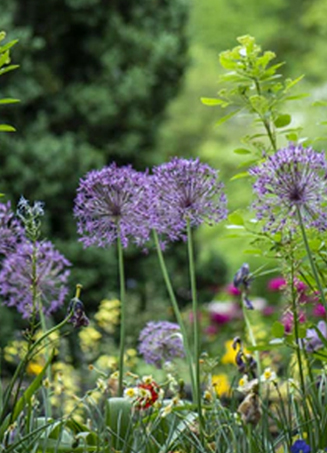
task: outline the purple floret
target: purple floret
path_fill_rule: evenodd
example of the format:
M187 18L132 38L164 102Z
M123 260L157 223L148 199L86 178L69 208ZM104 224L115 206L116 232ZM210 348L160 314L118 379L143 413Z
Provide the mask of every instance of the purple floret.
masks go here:
M299 210L305 227L314 227L323 232L327 227L327 217L325 205L327 192L327 164L324 153L316 153L313 149L291 144L287 147L276 152L257 167L250 169L249 173L257 178L253 188L258 197L253 206L257 214L257 219L268 219L264 229L273 233L282 230L286 225L293 229L297 227L297 210Z
M18 245L25 237L24 229L20 222L15 216L11 208L11 203L7 202L6 204L0 202L0 254L5 256L9 253L15 251Z
M158 322L148 322L145 328L141 332L139 338L139 352L147 363L155 365L157 368L161 368L164 363L172 361L175 358L183 358L185 355L182 337L179 325L177 324L164 321L160 321Z
M138 172L130 166L119 167L114 163L98 171L91 171L80 182L75 203L74 213L78 223L78 232L85 247L96 245L101 247L110 246L120 237L123 246L127 247L130 240L140 245L147 241L149 237L149 227L145 217L146 207L148 202L146 174Z
M198 159L186 159L174 157L171 161L154 168L151 182L153 201L152 205L153 209L151 220L152 225L158 232L168 236L169 240L175 240L181 238L185 233L186 225L188 220L192 226L197 226L205 222L210 224L217 223L226 218L227 214L226 204L227 202L222 183L218 181L218 171L213 169L209 165L201 163Z
M66 268L71 265L68 260L58 251L54 247L50 241L35 242L36 252L36 288L37 300L41 303L44 314L48 315L56 311L64 302L65 297L68 292L67 284L70 271ZM23 318L28 318L33 314L32 277L33 273L32 268L33 244L27 241L19 245L18 249L7 257L2 264L2 268L0 272L0 293L4 300L4 304L15 307L23 316ZM39 306L33 308L38 312Z

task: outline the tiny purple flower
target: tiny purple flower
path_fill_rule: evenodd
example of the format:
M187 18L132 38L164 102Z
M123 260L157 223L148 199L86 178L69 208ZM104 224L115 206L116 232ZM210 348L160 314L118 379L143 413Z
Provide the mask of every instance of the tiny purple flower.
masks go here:
M322 231L327 230L327 214L324 205L327 193L327 164L324 153L316 153L313 149L291 144L287 148L281 149L267 159L257 167L250 169L249 173L257 178L253 188L258 197L253 206L257 214L257 219L268 219L263 231L275 233L282 230L286 225L295 230L298 221L296 213L299 209L305 227L314 227Z
M310 453L311 451L311 449L309 445L302 439L297 439L291 447L290 449L291 453Z
M80 182L75 203L74 214L78 222L78 232L85 247L95 245L103 247L113 244L119 236L123 246L127 248L130 238L139 245L144 243L149 238L149 230L145 217L145 206L148 202L146 193L147 183L147 175L134 170L131 166L119 167L114 163L102 169L89 172Z
M24 229L23 227L12 211L10 202L5 203L7 204L0 203L0 254L5 256L10 253L16 250L17 246L24 238Z
M4 299L4 304L15 307L23 316L23 318L29 318L33 313L33 302L32 287L33 283L32 272L33 252L35 246L36 264L36 288L37 298L41 303L44 313L48 315L57 310L63 303L68 291L67 284L68 277L70 272L66 267L71 265L68 260L60 253L55 249L51 242L47 241L41 242L36 242L34 247L30 241L24 241L16 251L12 253L3 261L0 273L0 293ZM39 307L34 307L37 312Z
M163 363L171 361L175 358L183 358L185 355L182 337L179 325L177 324L164 321L160 321L158 322L148 322L145 328L141 332L139 338L139 351L147 363L155 365L157 368L161 368Z
M307 329L306 334L306 336L303 341L305 346L305 349L309 352L313 352L320 349L324 346L324 344L317 331L317 328L320 332L322 337L326 338L327 340L327 325L325 321L321 320L322 321L319 321L316 328L311 328Z
M210 224L217 223L226 218L227 214L226 203L226 197L223 191L223 184L218 181L218 171L213 169L209 165L201 163L198 159L184 159L175 157L169 162L153 168L153 174L150 179L151 183L153 200L151 205L155 208L152 213L152 227L162 234L167 235L170 240L174 240L185 237L185 232L188 220L192 226L197 226L205 222Z

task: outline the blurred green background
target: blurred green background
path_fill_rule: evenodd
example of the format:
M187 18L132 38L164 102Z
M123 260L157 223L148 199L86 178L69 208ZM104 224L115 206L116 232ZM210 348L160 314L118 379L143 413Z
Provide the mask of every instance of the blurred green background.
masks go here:
M12 51L12 62L21 64L19 69L2 77L0 95L20 98L21 103L1 109L1 119L17 128L17 133L0 135L0 168L1 190L15 205L21 194L31 200L44 200L46 208L44 232L73 263L72 289L77 282L83 283L85 304L89 310L95 311L101 299L117 295L116 250L83 249L77 241L76 228L72 213L78 180L89 170L116 161L120 164L132 163L139 170L162 162L173 156L198 157L219 169L227 191L230 211L249 206L251 198L251 185L247 180L231 181L243 159L233 153L249 126L248 118L237 117L218 128L213 125L222 113L217 109L203 106L200 97L214 97L218 90L219 52L237 45L236 37L246 34L254 35L263 49L275 51L278 61L287 61L280 71L287 77L306 76L300 88L312 96L293 104L293 126L304 125L303 136L324 136L324 129L318 123L324 119L325 110L312 107L313 100L327 97L326 72L327 0L268 0L261 2L253 0L118 0L0 0L0 30L5 30L9 40L18 38L19 42ZM200 301L205 302L211 299L217 289L229 281L241 263L248 260L253 268L262 265L262 258L244 256L245 242L227 239L224 226L199 228L196 238L197 269L199 281ZM137 250L128 250L126 260L126 270L129 293L136 310L156 308L156 299L165 299L166 295L154 253L145 256ZM183 245L173 245L168 249L167 256L181 303L186 304L189 300L186 252ZM324 138L316 144L321 150L326 144ZM265 291L263 282L257 289L258 293ZM6 323L8 334L12 328Z

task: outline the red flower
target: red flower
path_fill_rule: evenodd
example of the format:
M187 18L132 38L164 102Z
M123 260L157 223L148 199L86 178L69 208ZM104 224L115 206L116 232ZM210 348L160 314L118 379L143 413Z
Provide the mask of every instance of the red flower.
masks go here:
M158 400L159 396L160 389L159 385L154 381L150 381L152 382L145 382L138 384L137 388L138 388L141 393L143 388L145 390L144 395L140 395L137 400L137 406L136 404L137 409L146 409L152 406Z

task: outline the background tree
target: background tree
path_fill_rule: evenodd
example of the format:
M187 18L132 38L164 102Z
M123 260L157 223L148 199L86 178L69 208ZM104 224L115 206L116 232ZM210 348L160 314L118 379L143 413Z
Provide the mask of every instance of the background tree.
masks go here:
M5 80L6 92L22 101L19 108L6 109L5 114L9 123L14 125L19 132L14 136L0 138L2 142L0 150L1 166L0 171L1 189L16 202L21 194L32 200L44 200L46 205L45 235L51 238L58 238L58 246L74 264L73 281L80 280L88 291L88 297L97 302L110 289L115 290L116 279L111 270L111 263L115 258L114 251L83 250L81 245L76 243L75 223L72 216L73 202L79 178L92 168L98 168L114 160L120 164L132 163L139 170L161 160L154 150L158 126L163 118L167 103L178 91L187 60L187 41L185 31L187 8L185 0L121 0L117 1L97 0L34 0L28 3L17 0L1 0L0 30L5 29L20 40L13 58L21 62L21 69L15 76ZM131 253L127 271L138 259L138 253Z

